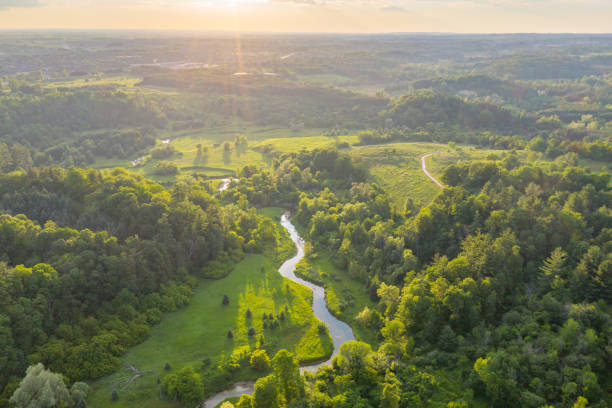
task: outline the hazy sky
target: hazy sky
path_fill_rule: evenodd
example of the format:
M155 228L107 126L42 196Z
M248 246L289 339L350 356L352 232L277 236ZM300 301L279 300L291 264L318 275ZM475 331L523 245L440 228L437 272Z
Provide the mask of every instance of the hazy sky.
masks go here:
M24 28L159 29L270 31L379 32L612 32L612 0L0 0L0 29Z

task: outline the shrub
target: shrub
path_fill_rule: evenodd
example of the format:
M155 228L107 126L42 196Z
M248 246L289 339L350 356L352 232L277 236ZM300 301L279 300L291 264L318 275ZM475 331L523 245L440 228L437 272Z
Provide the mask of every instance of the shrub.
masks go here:
M194 405L201 402L204 393L203 388L203 383L200 374L196 373L194 369L190 366L186 366L176 373L167 375L162 381L162 389L167 396L176 400L184 404Z
M250 360L250 364L252 368L258 371L264 371L270 369L270 359L267 354L265 350L255 350L252 354Z
M323 334L326 333L327 329L327 327L323 322L319 322L318 325L318 329L319 333Z
M230 301L228 296L226 295L223 296L222 304L225 306L229 305Z
M117 391L118 390L113 390L111 394L111 400L113 401L117 401L119 399L119 395Z

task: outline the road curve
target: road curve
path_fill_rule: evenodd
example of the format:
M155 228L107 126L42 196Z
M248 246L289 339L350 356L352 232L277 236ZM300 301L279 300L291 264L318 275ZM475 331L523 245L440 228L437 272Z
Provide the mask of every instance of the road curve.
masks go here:
M426 167L426 158L431 156L436 153L430 153L426 155L424 155L421 159L421 163L422 169L426 176L432 180L438 187L443 188L445 186L432 175L429 173Z

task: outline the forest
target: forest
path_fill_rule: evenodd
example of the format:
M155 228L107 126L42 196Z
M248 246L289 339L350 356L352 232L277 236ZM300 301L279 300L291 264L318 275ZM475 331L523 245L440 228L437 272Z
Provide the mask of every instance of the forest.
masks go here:
M232 37L153 39L116 33L105 37L50 34L35 41L28 35L0 39L0 407L105 407L337 408L463 407L602 408L612 405L612 37L606 36L447 36L409 35L360 37L327 35L245 36L239 52ZM355 340L337 344L331 326L320 320L313 307L314 292L280 272L293 258L296 277L324 288L325 309L349 328ZM527 40L546 50L535 56L525 44ZM280 217L294 225L304 250Z

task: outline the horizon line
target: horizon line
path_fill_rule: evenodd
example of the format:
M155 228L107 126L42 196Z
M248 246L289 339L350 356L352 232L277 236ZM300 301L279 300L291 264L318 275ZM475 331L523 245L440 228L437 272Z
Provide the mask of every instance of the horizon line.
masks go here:
M433 31L293 31L271 30L233 30L229 29L221 30L193 29L163 28L72 28L68 27L62 28L39 28L25 27L23 28L0 28L0 33L15 32L127 32L138 33L136 32L175 33L244 34L313 34L336 35L455 35L459 36L472 35L612 35L612 31L608 32L564 31L532 32L528 31L488 32L484 31L480 32Z

